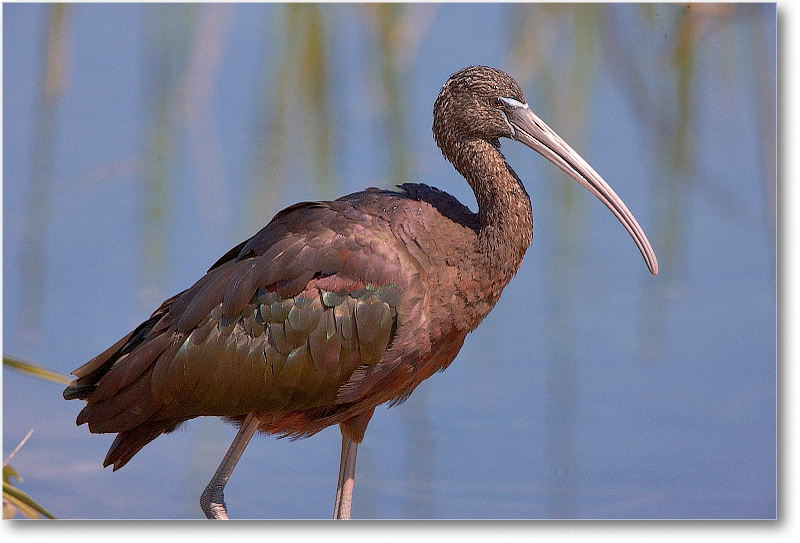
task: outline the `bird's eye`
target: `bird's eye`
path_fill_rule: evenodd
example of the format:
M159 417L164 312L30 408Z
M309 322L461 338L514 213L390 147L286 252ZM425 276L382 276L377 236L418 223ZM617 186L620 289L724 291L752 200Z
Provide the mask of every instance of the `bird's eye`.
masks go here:
M491 103L492 107L496 108L500 108L503 106L503 102L499 97L495 97L491 99Z

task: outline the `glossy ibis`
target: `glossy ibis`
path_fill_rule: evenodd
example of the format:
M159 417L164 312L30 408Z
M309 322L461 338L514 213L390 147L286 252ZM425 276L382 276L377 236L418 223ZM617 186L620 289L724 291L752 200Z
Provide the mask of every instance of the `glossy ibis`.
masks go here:
M278 213L262 230L226 253L191 287L165 301L150 318L103 353L76 370L64 397L88 402L76 419L95 433L118 433L103 463L119 469L148 442L197 416L218 416L239 425L241 429L201 498L201 507L208 518L227 518L222 489L255 431L295 437L307 436L338 423L343 437L334 518L349 518L357 446L377 405L402 403L422 381L447 367L456 356L466 336L488 314L519 267L532 238L532 209L523 185L500 151L499 137L516 140L539 152L598 197L624 225L640 250L651 273L657 274L657 259L644 233L619 197L589 165L530 110L517 83L503 71L475 65L451 75L434 103L433 135L443 154L472 186L479 208L476 214L445 192L423 184L404 184L396 191L369 189L328 202L301 202Z

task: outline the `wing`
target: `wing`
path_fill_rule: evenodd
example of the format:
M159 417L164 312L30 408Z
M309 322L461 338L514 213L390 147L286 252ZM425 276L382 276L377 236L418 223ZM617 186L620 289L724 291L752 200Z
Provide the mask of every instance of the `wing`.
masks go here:
M65 399L82 398L88 402L76 421L97 433L120 432L105 462L119 468L148 441L199 414L236 418L253 411L265 414L262 420L275 419L269 430L295 435L315 432L334 421L311 429L307 418L292 418L292 413L314 410L318 419L341 408L340 391L360 369L376 366L392 344L398 328L398 317L419 313L425 289L421 267L395 235L384 210L396 208L409 198L401 193L372 190L331 202L298 204L279 213L264 229L226 254L192 287L166 301L151 317L115 345L74 372L77 378L64 392ZM358 401L351 392L347 402Z

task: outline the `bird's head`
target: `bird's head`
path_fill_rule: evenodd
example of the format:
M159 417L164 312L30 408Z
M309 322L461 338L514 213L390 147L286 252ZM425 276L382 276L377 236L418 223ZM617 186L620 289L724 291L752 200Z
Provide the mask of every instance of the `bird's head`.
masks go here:
M635 218L622 201L600 175L574 150L530 109L518 84L508 75L500 70L484 66L470 66L453 74L442 88L435 102L433 130L435 139L445 156L452 157L459 146L471 140L482 139L499 148L499 138L504 137L518 141L538 152L586 188L607 206L628 231L642 254L651 273L657 275L658 265L653 249Z

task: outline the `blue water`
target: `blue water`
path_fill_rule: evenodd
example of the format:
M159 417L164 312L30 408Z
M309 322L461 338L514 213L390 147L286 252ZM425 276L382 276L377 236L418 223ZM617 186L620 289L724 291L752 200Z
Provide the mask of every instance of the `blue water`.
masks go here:
M141 323L166 298L194 283L216 259L291 203L411 180L435 184L475 208L469 188L440 154L430 133L432 103L449 74L471 63L503 68L519 81L532 108L602 174L635 214L658 254L661 274L652 278L626 231L594 197L529 149L510 141L502 148L531 195L535 216L534 241L517 276L449 369L423 383L403 406L376 411L360 449L352 516L362 518L775 518L776 507L775 5L608 6L424 5L385 7L330 5L293 12L282 5L171 6L159 5L70 5L62 16L61 77L53 95L43 93L48 23L55 7L35 4L5 4L3 13L3 352L66 375ZM3 369L3 457L33 428L35 432L10 463L25 479L19 486L60 518L200 518L199 497L236 432L218 419L198 419L150 444L118 473L100 467L113 435L93 435L73 422L83 403L61 399L62 386ZM341 438L336 427L302 441L254 437L225 489L229 513L236 518L327 518L332 514Z

